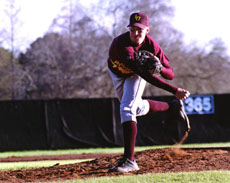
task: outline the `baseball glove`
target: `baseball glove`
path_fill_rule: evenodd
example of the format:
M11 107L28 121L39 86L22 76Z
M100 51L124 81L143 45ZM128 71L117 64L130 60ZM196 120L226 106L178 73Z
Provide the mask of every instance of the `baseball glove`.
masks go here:
M148 72L152 74L160 74L161 71L163 66L162 65L159 59L152 53L148 51L144 50L140 50L140 51L135 52L134 56L136 64L141 73L146 72Z

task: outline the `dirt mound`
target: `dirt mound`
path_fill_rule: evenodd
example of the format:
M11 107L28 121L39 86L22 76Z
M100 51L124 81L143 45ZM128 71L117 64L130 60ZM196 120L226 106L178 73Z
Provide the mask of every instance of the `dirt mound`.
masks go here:
M208 170L230 170L229 163L230 165L230 148L187 148L183 149L176 147L172 148L156 149L145 150L147 151L136 152L135 156L139 166L140 170L132 173L128 173L125 175L142 174L148 173L171 172L199 171ZM116 155L103 155L103 157L99 157L94 160L80 163L64 165L55 165L51 167L43 168L22 170L8 171L0 171L0 181L5 182L39 182L46 181L80 179L92 177L113 176L117 176L122 174L117 172L108 173L108 169L113 166L115 166L117 161L121 158L121 154ZM91 156L92 159L92 153Z

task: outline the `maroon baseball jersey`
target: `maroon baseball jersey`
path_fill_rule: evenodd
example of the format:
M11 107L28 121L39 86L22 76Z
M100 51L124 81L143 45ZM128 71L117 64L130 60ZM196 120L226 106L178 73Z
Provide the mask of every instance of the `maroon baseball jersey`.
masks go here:
M115 74L120 77L129 77L135 73L139 75L144 79L151 84L175 94L178 88L170 84L159 77L155 75L151 75L150 73L139 73L137 66L133 60L134 60L134 53L139 50L146 50L151 52L156 56L158 57L161 62L163 66L163 68L161 72L161 76L166 79L172 80L174 77L174 73L172 68L169 63L169 60L160 47L158 43L154 40L147 34L143 43L139 45L135 45L131 42L129 34L129 32L125 32L127 33L122 34L114 39L110 47L109 53L108 64L109 69Z

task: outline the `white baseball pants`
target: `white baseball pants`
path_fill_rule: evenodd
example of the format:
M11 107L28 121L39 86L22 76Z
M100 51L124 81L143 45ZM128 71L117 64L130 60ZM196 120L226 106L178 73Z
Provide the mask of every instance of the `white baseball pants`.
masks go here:
M120 102L120 111L121 123L128 121L133 121L137 122L136 116L140 116L145 115L149 112L150 107L148 101L142 99L142 96L147 82L138 75L134 74L133 76L126 78L121 78L116 75L109 70L109 72L112 79L115 90L115 92Z

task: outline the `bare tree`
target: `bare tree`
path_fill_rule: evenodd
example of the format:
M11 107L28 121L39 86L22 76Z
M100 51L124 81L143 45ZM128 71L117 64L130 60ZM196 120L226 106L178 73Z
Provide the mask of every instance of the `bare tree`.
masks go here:
M10 52L5 49L1 48L0 49L0 99L10 99L11 97L11 85L9 85L11 77L10 79L9 75L11 73L9 73L11 65L9 61L10 59Z
M14 0L8 0L6 6L5 10L5 14L7 15L9 22L9 27L5 31L7 35L4 41L9 46L10 52L11 72L10 70L11 80L11 87L12 87L11 91L12 99L14 99L15 95L15 63L16 61L15 56L16 50L15 45L16 37L17 31L16 33L16 28L19 22L18 17L19 11L20 13L20 8L16 6L16 1Z
M9 19L9 29L7 31L8 33L9 45L11 53L11 60L12 62L15 54L15 49L16 33L17 35L16 28L19 23L18 15L20 11L20 8L16 6L16 4L15 0L8 0L6 5L5 12L7 16Z

